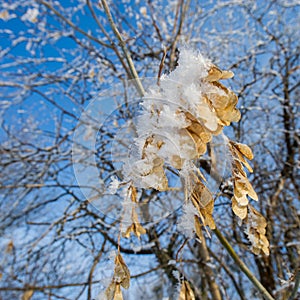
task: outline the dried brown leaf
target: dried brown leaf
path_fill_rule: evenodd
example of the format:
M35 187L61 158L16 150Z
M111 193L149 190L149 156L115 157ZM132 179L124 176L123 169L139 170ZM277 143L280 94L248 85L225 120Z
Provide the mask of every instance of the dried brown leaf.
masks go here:
M116 286L114 297L113 300L123 300L123 298L120 286L118 283Z
M179 155L172 155L171 159L170 160L170 164L175 168L179 170L182 169L182 168L184 161Z
M255 223L257 224L257 227L256 227L259 233L265 234L265 229L267 225L267 221L266 220L253 206L249 206L249 208L252 214L253 219L255 219Z
M228 79L233 77L234 76L233 72L229 71L224 71L218 68L217 66L213 65L212 65L208 72L208 74L206 78L206 80L210 82L214 82L223 79Z
M136 223L136 230L135 234L139 237L141 236L139 235L146 234L146 230L140 223Z
M248 145L240 143L234 143L234 146L238 149L241 154L247 158L247 159L252 160L253 158L254 157L251 149Z
M190 135L196 147L197 157L201 156L202 155L206 152L207 148L207 143L211 141L212 137L212 135L193 115L188 112L185 114L187 119L189 120L190 124L186 129L188 134Z
M265 235L260 235L260 241L261 239L262 246L261 248L264 254L268 256L269 256L270 253L269 248L269 242Z
M253 246L251 250L255 255L259 255L261 251L260 248L254 247Z
M137 193L136 188L132 185L130 186L131 196L131 200L136 203L137 201Z
M258 196L254 189L253 188L250 182L248 181L247 187L248 189L248 196L252 198L254 200L258 201Z
M241 161L243 165L247 168L250 173L254 172L253 171L252 167L250 165L247 161L239 151L237 151L237 156L239 160L240 161Z
M123 300L122 294L120 286L120 284L113 282L112 282L107 289L106 288L105 295L107 300Z
M214 94L210 96L209 100L206 96L207 102L210 102L215 110L220 110L226 108L228 106L229 98L226 96L228 95Z
M32 289L25 291L23 295L22 296L22 300L30 300L32 297L34 293L34 290Z
M231 151L236 161L240 161L248 170L248 171L252 173L253 171L253 169L252 168L244 157L245 157L251 160L252 158L253 160L253 154L251 150L247 145L238 143L231 141L230 140Z
M240 197L239 198L235 192L234 197L237 202L239 206L247 206L249 202L249 201L246 195L245 194Z
M203 209L210 204L213 199L211 194L207 187L199 180L196 181L191 197L192 201L197 205L194 205L198 208L199 206L200 210L202 207Z
M246 219L247 227L246 234L248 235L248 239L249 239L252 245L252 252L256 254L260 254L262 251L265 255L269 255L269 242L266 236L265 237L267 223L264 217L255 209L250 205L247 207L249 208L249 212L247 220Z
M214 201L212 196L210 192L206 186L199 180L198 181L195 186L191 196L191 200L194 206L196 207L201 218L204 226L209 226L212 230L216 228L216 226L213 218L212 215L214 207Z
M247 177L241 176L237 177L236 176L234 183L235 190L240 193L242 194L246 194L254 200L258 201L258 196L254 190L252 186Z
M219 79L229 79L233 77L234 77L234 73L231 71L222 71L222 78Z
M105 297L106 295L107 300L113 300L114 298L115 293L116 289L116 284L115 282L111 282L109 286L107 288L105 292Z
M226 108L223 112L218 111L218 116L222 122L221 124L224 126L229 126L231 122L237 122L240 120L241 116L240 112L238 109L229 107L230 108Z
M123 234L123 237L129 238L131 233L132 231L139 239L141 235L146 233L146 229L142 227L142 225L138 222L134 222L136 223L131 224L126 230L125 234Z
M151 166L152 168L145 174L139 174L144 177L151 176L155 175L157 177L156 184L152 186L147 187L156 189L160 191L166 191L168 188L168 180L165 174L164 167L164 160L158 156L153 157L153 153L151 150L150 156L147 150L150 145L153 147L157 148L158 151L163 144L163 141L157 140L154 135L150 135L146 140L143 147L142 154L142 160L149 160L150 163L151 161ZM132 199L135 203L136 194L137 193L133 191L132 195Z
M214 220L211 214L204 214L205 223L204 225L209 227L212 230L216 229L216 225Z
M181 287L179 296L178 300L195 300L195 297L193 292L188 282L187 281L183 281Z
M160 158L158 157L153 160L153 168L150 174L155 174L157 177L157 185L152 187L160 191L166 191L168 188L168 180L165 173L164 168L163 169L164 161Z
M143 177L153 176L157 177L157 178L154 185L148 186L148 188L153 188L160 191L164 191L168 190L168 180L165 173L163 165L163 162L161 162L161 159L156 159L156 157L153 161L152 165L152 169L146 173L142 174L139 175Z
M240 113L238 109L236 107L238 100L237 96L230 90L225 87L225 86L218 82L213 82L213 85L219 89L224 93L224 95L220 95L216 94L212 95L206 95L206 97L210 100L214 107L216 111L217 115L220 120L220 124L226 126L230 125L231 122L235 122L239 121L240 117ZM223 105L221 104L224 103Z
M130 284L130 274L129 270L122 257L121 254L118 254L115 259L115 266L113 280L116 284L120 284L123 288L128 289Z
M134 232L134 224L131 224L128 228L127 226L126 232L121 235L126 238L130 238L131 231L132 232Z
M247 175L242 164L239 159L234 159L233 170L233 172L235 176L239 176L239 174L240 174L245 177L247 177Z
M247 206L245 206L239 205L239 204L235 197L232 197L232 209L235 215L239 217L239 218L243 220L244 219L246 218L247 214L248 211Z
M234 180L234 195L236 198L240 198L247 194L247 192L244 187L244 185L239 184L239 181L238 181L240 177L235 177Z
M206 78L207 81L211 82L218 81L220 78L221 80L222 74L222 70L217 67L214 65L212 65L208 72L208 74Z
M207 145L204 143L202 141L197 134L191 133L188 131L187 131L188 133L191 137L193 141L196 148L197 157L199 157L204 154L206 153L207 149Z

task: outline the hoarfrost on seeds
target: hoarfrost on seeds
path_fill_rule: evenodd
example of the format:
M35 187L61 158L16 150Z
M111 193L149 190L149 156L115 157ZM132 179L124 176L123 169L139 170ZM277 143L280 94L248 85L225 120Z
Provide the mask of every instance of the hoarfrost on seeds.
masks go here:
M186 116L187 112L203 121L203 123L209 130L214 131L218 129L218 120L216 114L206 102L202 100L202 95L206 94L210 92L224 94L223 89L217 89L206 83L204 79L208 77L208 71L212 64L209 60L204 58L201 54L189 49L182 49L177 68L169 75L161 77L160 86L155 85L149 88L144 96L142 104L142 113L137 120L137 132L138 136L134 142L138 151L131 153L131 157L125 162L123 169L125 177L131 179L134 186L145 188L154 188L160 190L166 190L168 186L166 180L163 169L164 164L166 163L177 169L181 169L183 164L187 160L192 160L198 157L193 138L188 134L184 134L183 130L189 126L192 122Z
M217 151L213 138L224 133L222 128L240 120L240 112L236 107L238 99L235 93L222 84L220 80L232 78L234 74L230 71L223 71L213 64L199 53L189 49L183 49L180 54L178 65L175 70L168 75L162 76L159 84L155 83L144 94L141 105L142 110L136 121L136 137L132 143L128 158L124 163L122 172L126 182L121 183L127 208L130 200L135 203L131 208L131 226L126 229L125 236L129 238L131 231L139 237L146 231L141 225L136 211L137 197L136 188L153 189L160 191L167 191L172 189L173 178L167 175L171 172L181 179L184 192L183 213L177 228L188 237L193 237L194 232L201 238L201 226L208 227L213 230L217 227L213 218L214 198L207 180L196 163L200 158L205 159L205 155L209 146L210 167L225 159L227 154L222 152L221 157L216 158ZM232 157L230 161L232 173L234 180L234 195L232 199L232 207L234 214L244 221L248 226L246 232L252 245L252 251L257 254L263 252L268 255L269 244L265 234L266 221L263 216L250 205L247 196L255 200L259 199L247 177L244 166L249 172L253 171L247 160L251 160L253 156L251 149L246 145L231 141L225 137L222 142L226 144ZM217 182L223 175L218 173L214 175L210 174ZM130 222L127 211L123 217ZM117 188L117 184L113 180L113 186Z

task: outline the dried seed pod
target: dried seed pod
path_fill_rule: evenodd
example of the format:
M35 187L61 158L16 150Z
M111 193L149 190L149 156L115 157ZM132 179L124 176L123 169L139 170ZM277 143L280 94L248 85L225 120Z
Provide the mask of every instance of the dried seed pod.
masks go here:
M113 280L115 282L118 284L120 284L123 288L128 289L130 284L130 274L129 270L122 257L121 254L118 254L115 259L115 266Z
M216 226L212 215L213 213L214 205L214 201L212 196L210 192L206 186L199 180L196 183L191 196L191 201L198 211L198 213L202 221L204 226L209 226L212 230L216 228Z
M195 297L193 292L188 282L184 280L182 283L178 300L195 300Z
M145 227L144 229L140 223L139 224L138 216L134 208L132 208L132 213L131 217L132 223L127 229L124 235L123 236L127 238L129 238L132 231L139 239L141 237L139 236L146 233Z
M267 223L264 217L255 209L250 205L248 205L249 211L248 216L246 221L247 221L245 233L246 233L252 245L252 252L253 252L258 255L262 252L266 255L269 255L269 242L266 236L265 237Z
M238 201L237 201L235 197L232 197L232 209L235 215L242 219L242 220L246 218L248 210L247 205L240 205Z

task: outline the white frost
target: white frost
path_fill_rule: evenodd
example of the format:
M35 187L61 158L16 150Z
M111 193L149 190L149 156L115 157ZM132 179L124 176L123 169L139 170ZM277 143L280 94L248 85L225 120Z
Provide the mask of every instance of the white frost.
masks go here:
M37 22L37 17L39 13L38 9L36 8L28 8L26 12L21 18L22 21L29 21L33 23Z

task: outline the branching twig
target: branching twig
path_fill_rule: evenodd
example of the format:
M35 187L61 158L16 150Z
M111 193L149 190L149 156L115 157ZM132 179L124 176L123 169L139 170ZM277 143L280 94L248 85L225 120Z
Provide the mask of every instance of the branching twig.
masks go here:
M213 300L221 300L222 298L221 293L219 287L216 282L213 272L212 268L209 266L210 258L208 250L204 236L202 230L196 233L201 241L198 245L200 257L201 257L201 261L203 262L203 271L206 277L211 295Z
M160 80L162 72L164 66L164 62L166 57L167 51L165 46L163 49L163 56L160 63L159 68L158 76L157 81L157 85L159 85L160 84Z
M124 54L130 70L131 72L131 79L135 79L135 81L136 87L140 95L143 96L145 92L143 87L141 83L129 52L126 46L126 44L121 35L113 20L110 10L107 4L106 0L101 0L102 5L111 27L115 35L119 42L119 44Z
M222 261L213 251L208 248L210 255L218 262L228 275L231 279L235 288L237 291L241 299L241 300L245 300L246 299L243 291L239 285L238 284L234 276L226 264L222 262Z
M112 46L101 41L83 30L77 26L75 24L65 17L58 11L53 7L52 8L51 4L45 1L41 0L37 1L41 4L42 4L45 6L66 23L76 31L82 34L91 40L92 40L100 45L108 48L112 48Z
M174 67L175 53L178 40L181 34L183 23L184 25L184 20L190 4L190 0L188 0L186 4L185 5L183 0L180 5L181 7L181 16L176 34L174 38L171 46L170 57L170 69L172 70ZM177 19L176 20L177 22Z
M258 280L255 276L248 268L245 264L239 257L227 240L217 228L214 231L217 237L226 250L241 270L250 280L253 284L262 294L265 299L270 300L275 300L265 288Z

